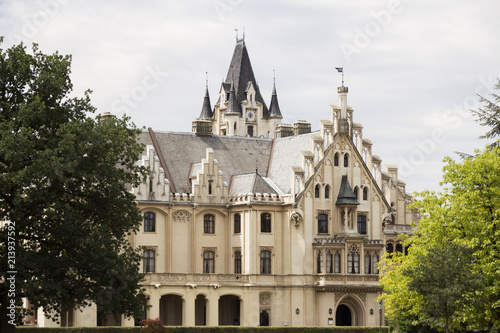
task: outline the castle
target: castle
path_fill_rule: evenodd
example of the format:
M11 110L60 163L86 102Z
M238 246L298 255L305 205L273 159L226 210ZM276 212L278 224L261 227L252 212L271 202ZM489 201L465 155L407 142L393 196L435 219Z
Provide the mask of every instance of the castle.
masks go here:
M353 108L347 105L348 87L338 87L338 104L331 104L328 119L321 120L318 131L311 131L311 123L299 121L292 125L283 124L275 84L268 107L257 84L244 39L237 39L226 80L221 85L217 101L212 108L207 86L200 115L192 122L192 133L165 132L148 129L139 138L146 148L138 163L150 169L149 179L133 190L145 219L139 233L130 238L132 245L144 248L143 271L147 273L144 284L149 300L140 295L149 306L142 318L160 318L166 325L317 326L378 326L384 311L377 298L380 294L378 263L385 252L407 251L397 238L400 233L413 234L411 223L417 221L417 213L406 208L412 198L405 191L405 183L398 179L397 167L382 165L382 159L372 153L373 143L363 136L363 126L353 121ZM135 325L132 320L115 323L100 317L94 307L81 313L77 311L66 314L74 326L94 326L98 324Z

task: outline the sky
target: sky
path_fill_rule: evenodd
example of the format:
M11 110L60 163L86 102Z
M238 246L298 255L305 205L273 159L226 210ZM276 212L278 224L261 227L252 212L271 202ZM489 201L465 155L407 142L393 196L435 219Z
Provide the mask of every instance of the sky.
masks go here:
M345 85L349 87L348 104L354 108L354 121L363 124L363 137L373 141L372 153L381 157L384 164L398 166L399 178L407 182L407 191L440 190L444 156L460 159L455 152L473 153L475 148L483 148L489 141L478 137L488 130L476 123L470 110L480 107L477 94L488 97L500 77L499 0L418 0L300 0L207 0L162 1L30 0L0 0L0 31L4 38L2 50L22 41L26 46L36 42L43 53L72 54L73 95L81 97L88 88L92 90L92 102L99 113L110 112L119 116L127 114L138 127L150 127L157 131L191 132L191 122L200 115L207 77L212 106L216 101L221 82L226 76L237 36L245 35L245 41L261 92L268 106L271 98L274 71L278 97L285 124L307 119L315 130L319 129L320 119L329 119L329 104L338 104L337 88L343 79L334 67L343 67Z

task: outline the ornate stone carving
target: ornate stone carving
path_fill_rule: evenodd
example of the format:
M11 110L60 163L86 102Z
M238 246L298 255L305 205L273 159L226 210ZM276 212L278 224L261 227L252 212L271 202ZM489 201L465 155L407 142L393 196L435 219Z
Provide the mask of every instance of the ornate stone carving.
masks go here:
M302 221L302 217L301 214L296 211L292 211L290 218L291 223L296 227L298 227L299 226L301 221Z
M271 305L271 294L269 293L261 293L260 296L260 305Z
M173 218L175 222L189 222L190 220L191 214L186 211L178 211L174 213L173 214Z

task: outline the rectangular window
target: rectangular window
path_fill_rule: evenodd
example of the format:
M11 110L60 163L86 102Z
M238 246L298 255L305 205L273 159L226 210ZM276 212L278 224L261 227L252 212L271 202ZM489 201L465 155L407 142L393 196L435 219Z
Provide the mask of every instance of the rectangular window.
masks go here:
M359 254L353 250L348 254L348 273L351 274L359 274Z
M144 267L143 268L144 273L154 273L155 271L155 251L153 250L145 250L143 254L144 255L143 260Z
M155 213L151 212L146 212L144 215L144 232L155 232Z
M328 215L326 214L318 214L318 233L328 233Z
M210 214L208 214L204 216L204 233L207 234L214 234L215 219L214 215Z
M262 250L260 254L260 258L261 264L260 262L261 267L261 271L260 269L261 274L271 274L271 251L267 250Z
M241 274L241 253L240 251L236 251L234 254L234 273L237 274Z
M215 256L213 251L205 251L203 255L203 273L214 273L214 258Z
M235 214L234 217L234 233L238 234L241 233L241 215L239 214Z
M317 273L321 274L323 271L323 257L321 253L322 252L319 252L317 258Z
M373 256L372 265L373 263L373 268L372 273L375 274L379 274L378 265L378 263L379 259L378 254L374 254Z
M365 235L367 233L366 222L366 216L364 215L358 215L357 218L357 225L358 233L361 234Z
M270 233L271 231L271 215L268 213L262 213L261 216L261 233Z
M341 272L341 257L339 252L336 252L334 256L334 273L340 274Z
M371 260L371 255L368 253L366 253L365 256L365 274L371 274L371 267L372 269Z

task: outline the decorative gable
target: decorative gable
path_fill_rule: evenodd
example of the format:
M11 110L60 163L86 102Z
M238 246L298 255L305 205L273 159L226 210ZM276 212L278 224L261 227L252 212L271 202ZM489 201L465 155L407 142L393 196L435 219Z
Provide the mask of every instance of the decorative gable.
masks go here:
M146 148L146 155L143 155L141 159L138 163L142 166L146 167L149 171L149 177L137 187L132 189L132 192L136 195L136 199L139 200L160 201L165 202L170 200L169 181L165 177L164 169L160 167L160 161L153 146L149 145Z
M192 192L196 202L205 203L224 203L227 201L228 191L228 184L223 179L223 174L222 170L219 170L219 163L214 157L214 151L210 148L206 148L206 158L202 159L200 163L193 165L190 177L192 185Z

